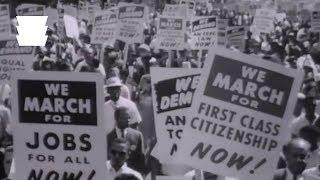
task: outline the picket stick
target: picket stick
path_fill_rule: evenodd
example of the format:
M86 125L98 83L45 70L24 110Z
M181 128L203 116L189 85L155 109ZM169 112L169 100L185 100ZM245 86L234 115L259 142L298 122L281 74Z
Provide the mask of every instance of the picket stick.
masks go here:
M4 101L5 98L4 97L5 88L6 84L2 84L1 86L0 84L1 89L0 90L0 103L2 103L3 105Z
M168 53L168 58L166 63L166 67L170 68L172 65L173 55L174 51L173 50L169 50Z
M129 46L130 46L129 43L125 43L125 46L123 51L124 55L124 66L126 66L128 58Z
M199 56L198 61L199 59L198 64L198 68L201 68L202 64L202 62L203 50L199 50Z

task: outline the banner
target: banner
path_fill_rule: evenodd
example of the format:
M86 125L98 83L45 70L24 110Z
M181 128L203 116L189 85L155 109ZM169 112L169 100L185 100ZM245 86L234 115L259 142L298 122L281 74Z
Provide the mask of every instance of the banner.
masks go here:
M224 176L236 177L240 179L251 179L268 180L272 179L277 165L279 154L288 134L288 121L292 116L297 97L303 77L303 72L292 69L289 69L277 64L261 60L251 56L215 47L209 54L201 74L201 80L195 92L194 101L189 112L192 115L187 122L184 131L184 136L180 145L177 161L205 171Z
M167 17L161 16L159 19L158 27L157 36L156 36L159 42L159 46L157 46L161 49L172 50L182 50L185 46L184 40L185 42L186 25L185 18L181 17L182 18L176 17Z
M227 36L228 45L232 46L241 51L242 52L244 52L245 44L246 31L246 27L244 26L235 26L233 27L228 27L227 34L226 32Z
M148 12L147 7L140 5L129 3L119 3L118 12L118 25L119 29L117 37L119 39L128 43L142 43L144 39L144 33L143 35L144 27L144 21L145 23L148 17Z
M273 31L274 25L274 21L276 16L276 12L275 10L267 9L257 9L256 12L252 26L251 26L253 34L258 35L260 35L260 33L270 33Z
M79 31L78 22L76 18L69 15L65 14L63 18L64 20L66 35L67 37L74 38L78 38L79 36Z
M314 32L320 32L320 11L314 11L313 13L312 11L311 26L311 30Z
M152 88L153 106L157 140L156 157L162 162L170 162L174 161L178 150L180 149L179 143L183 137L184 127L187 121L186 114L187 116L187 111L191 106L195 90L200 80L200 74L201 70L197 69L165 68L151 68L151 78Z
M181 4L177 5L169 4L165 4L164 10L163 10L162 14L163 16L172 17L185 17L186 19L187 15L187 9L186 5Z
M94 21L92 33L92 42L95 44L102 44L106 42L111 41L115 39L115 33L117 30L117 14L113 12L108 10L104 10L96 14Z
M16 8L16 12L18 16L43 16L44 14L45 6L36 4L22 4Z
M216 44L217 38L217 19L214 15L209 17L196 17L191 23L191 37L190 44L192 49L201 50L207 50L214 46Z
M101 90L103 85L102 77L95 74L91 74L56 72L33 72L31 73L20 73L16 74L12 81L13 87L13 97L14 133L14 154L16 169L15 179L23 180L38 179L73 179L100 180L106 177L105 165L107 152L106 148L106 136L103 128L103 95ZM64 80L60 79L64 76Z
M34 58L33 51L34 53L34 49L33 47L25 46L19 46L17 41L15 40L4 40L0 41L0 84L9 83L11 79L11 74L20 71L27 71L31 70Z
M10 18L9 5L5 4L0 4L0 39L4 39L8 38L11 34L11 25Z

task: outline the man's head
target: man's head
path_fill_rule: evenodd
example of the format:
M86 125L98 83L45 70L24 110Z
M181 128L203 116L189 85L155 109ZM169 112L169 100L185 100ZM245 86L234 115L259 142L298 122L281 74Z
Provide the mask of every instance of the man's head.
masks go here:
M319 127L318 127L311 125L310 126L306 126L302 128L299 132L299 138L300 136L303 140L304 139L309 142L311 146L310 150L313 151L317 150L319 147L318 148L318 143L320 140L320 131Z
M117 102L119 100L120 96L121 88L122 84L120 79L117 77L112 77L108 79L107 79L106 83L107 91L110 95L110 99L115 102Z
M292 174L297 175L299 175L305 170L306 166L305 159L309 152L310 147L311 147L310 143L305 140L301 138L297 138L293 139L283 147L283 151L286 159L287 165Z
M45 56L42 61L42 67L41 65L42 70L47 71L49 71L54 70L55 64L55 60L52 58Z
M129 127L129 123L130 115L129 109L126 107L119 107L115 110L114 115L116 122L116 126L120 129L124 129L128 127Z
M91 47L87 46L83 46L85 47L82 47L81 52L84 58L88 61L94 58L94 51Z
M111 146L111 157L110 162L113 167L115 170L119 170L127 160L129 157L129 153L130 151L128 142L124 139L120 138L114 140Z
M145 44L141 44L138 48L139 56L143 58L151 56L151 50L149 46Z

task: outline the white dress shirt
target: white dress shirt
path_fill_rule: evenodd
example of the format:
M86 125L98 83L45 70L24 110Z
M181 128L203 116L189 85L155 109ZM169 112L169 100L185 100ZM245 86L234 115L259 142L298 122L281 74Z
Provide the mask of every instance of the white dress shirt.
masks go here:
M320 171L318 167L315 167L308 169L303 172L303 174L304 180L320 180Z
M286 180L294 180L294 176L288 168L286 168ZM298 175L296 180L304 180L303 176L302 175Z
M120 96L118 101L116 102L115 102L111 100L107 101L104 105L104 120L106 121L106 125L105 129L107 132L108 133L112 131L115 127L115 122L114 113L116 108L119 107L127 107L129 110L130 114L129 125L135 124L136 123L140 123L142 120L139 112L135 103L133 102L132 101Z
M106 164L108 172L108 177L112 179L112 180L116 177L122 174L131 174L135 176L140 180L144 180L143 179L140 173L128 167L126 163L117 171L114 169L110 163L110 161L107 161Z

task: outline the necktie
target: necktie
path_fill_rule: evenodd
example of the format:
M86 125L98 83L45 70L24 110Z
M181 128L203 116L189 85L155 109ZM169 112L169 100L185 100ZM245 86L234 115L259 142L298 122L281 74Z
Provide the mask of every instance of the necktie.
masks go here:
M121 130L121 137L124 138L125 138L124 135L124 130Z

